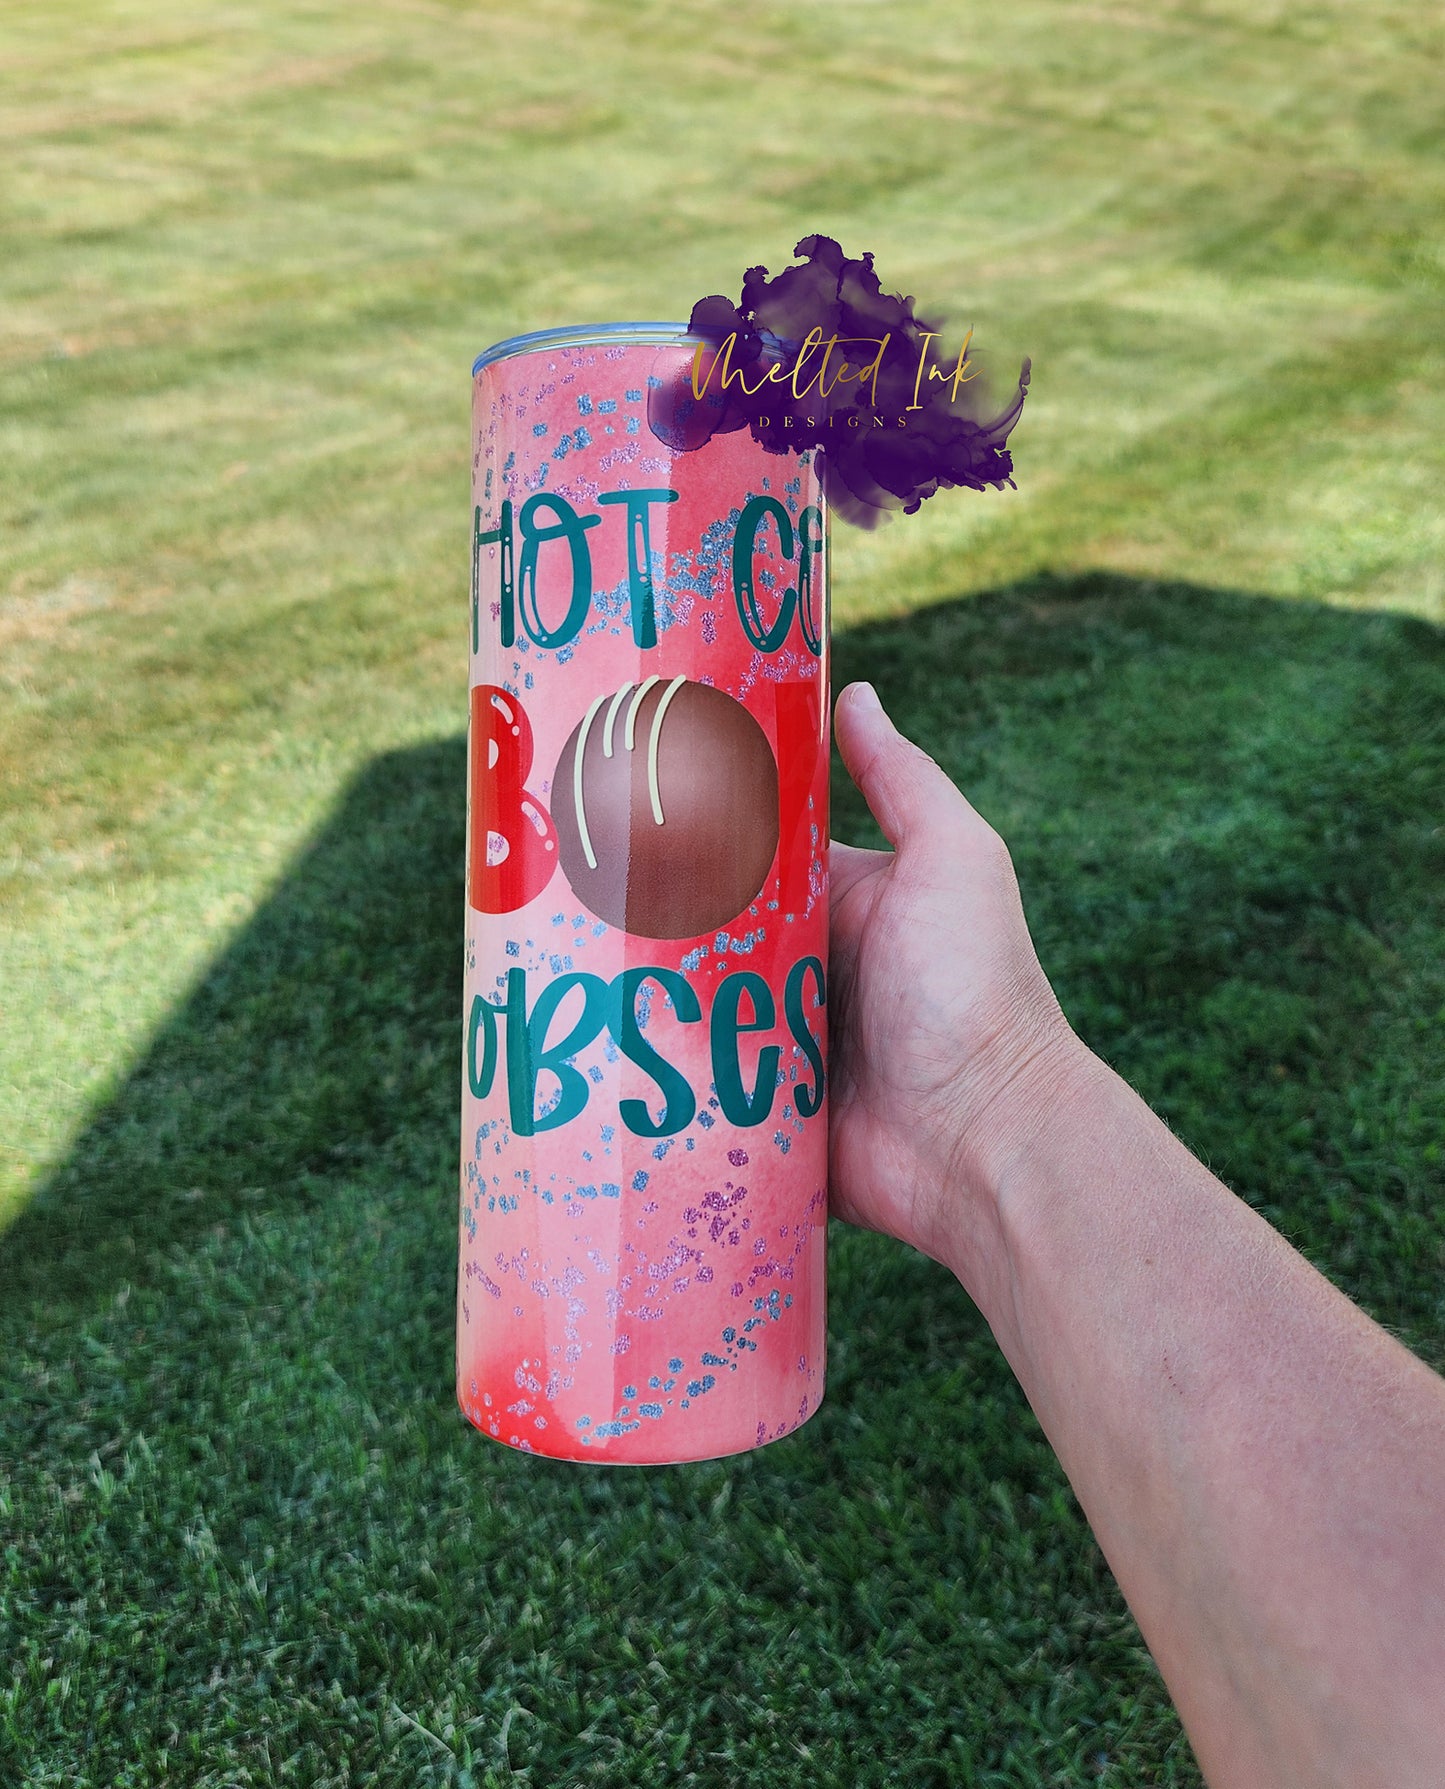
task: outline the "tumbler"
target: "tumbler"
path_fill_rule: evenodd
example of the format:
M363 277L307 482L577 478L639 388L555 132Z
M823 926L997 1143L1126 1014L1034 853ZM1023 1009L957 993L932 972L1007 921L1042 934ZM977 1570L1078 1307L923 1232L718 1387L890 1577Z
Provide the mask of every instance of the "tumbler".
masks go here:
M828 576L826 512L813 453L767 451L740 427L692 446L658 420L658 397L696 381L709 348L679 324L633 323L551 330L498 343L474 365L466 932L457 1391L469 1422L510 1447L572 1460L658 1464L717 1457L768 1443L800 1425L818 1407L824 1384L827 1125Z

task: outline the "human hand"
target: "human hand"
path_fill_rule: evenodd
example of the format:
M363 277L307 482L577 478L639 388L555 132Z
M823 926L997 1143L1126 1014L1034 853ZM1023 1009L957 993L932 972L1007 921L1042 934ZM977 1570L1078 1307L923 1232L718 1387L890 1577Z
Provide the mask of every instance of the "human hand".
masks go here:
M895 851L831 845L831 1053L830 1176L832 1209L839 1217L899 1237L952 1267L975 1295L995 1253L997 1234L989 1197L997 1166L1067 1065L1084 1051L1070 1030L1033 951L1008 850L932 759L896 731L869 685L853 683L837 700L836 735L845 764Z
M1445 1385L1350 1302L1201 1164L1130 1089L1073 1036L1038 965L1005 846L928 757L897 734L867 686L853 685L838 700L837 735L844 760L895 851L832 850L831 1189L836 1214L905 1239L951 1267L980 1306L1065 1470L1175 1699L1210 1784L1237 1789L1280 1784L1387 1789L1438 1785L1445 1746L1445 1575L1440 1544L1445 1476Z

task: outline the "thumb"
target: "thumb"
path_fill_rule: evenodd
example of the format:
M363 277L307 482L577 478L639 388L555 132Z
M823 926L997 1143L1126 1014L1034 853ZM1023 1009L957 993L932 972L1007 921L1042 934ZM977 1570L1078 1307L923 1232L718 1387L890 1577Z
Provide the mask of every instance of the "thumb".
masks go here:
M944 820L954 825L969 821L981 827L985 825L934 760L895 729L871 684L856 681L843 689L836 706L836 736L843 761L887 839L898 849L915 836L920 842Z

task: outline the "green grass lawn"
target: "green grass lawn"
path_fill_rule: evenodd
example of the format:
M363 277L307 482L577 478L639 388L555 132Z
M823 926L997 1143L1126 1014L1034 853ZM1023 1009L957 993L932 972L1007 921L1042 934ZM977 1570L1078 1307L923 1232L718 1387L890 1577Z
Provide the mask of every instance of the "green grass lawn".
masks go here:
M837 672L867 675L1013 843L1042 955L1077 1026L1216 1169L1426 1360L1445 1366L1445 646L1444 29L1432 4L1267 3L647 4L84 5L10 5L0 25L0 1460L0 1782L40 1786L735 1784L1197 1785L1178 1723L1052 1456L968 1300L939 1269L882 1238L834 1235L829 1399L798 1436L720 1465L605 1473L514 1457L465 1429L450 1395L461 920L468 364L479 347L520 327L671 313L822 228L1011 365L1035 356L1014 494L946 494L878 535L835 538ZM871 837L856 796L838 789L839 835Z

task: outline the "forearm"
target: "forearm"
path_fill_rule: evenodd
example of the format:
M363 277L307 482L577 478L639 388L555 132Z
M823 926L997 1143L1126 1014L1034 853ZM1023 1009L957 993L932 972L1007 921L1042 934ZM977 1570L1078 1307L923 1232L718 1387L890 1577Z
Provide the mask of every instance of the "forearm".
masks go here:
M931 761L897 734L869 691L856 687L839 700L837 737L848 766L896 853L835 851L832 971L837 1028L831 1135L834 1210L910 1241L951 1265L984 1312L1058 1453L1170 1687L1213 1789L1441 1789L1445 1719L1445 1385L1366 1318L1193 1159L1144 1105L1070 1034L1033 953L1006 850Z
M988 1257L966 1252L981 1226L959 1206L957 1268L982 1307L1060 1458L1172 1691L1215 1789L1438 1788L1445 1747L1445 1539L1440 1514L1445 1471L1445 1385L1338 1293L1266 1224L1208 1173L1113 1073L1077 1046L1018 1091L967 1171L990 1208Z

